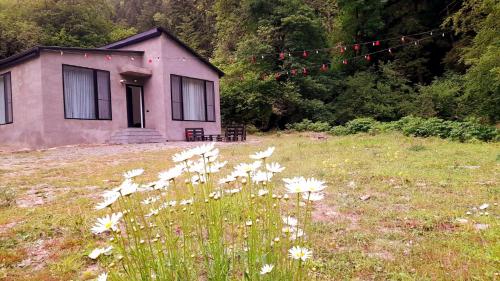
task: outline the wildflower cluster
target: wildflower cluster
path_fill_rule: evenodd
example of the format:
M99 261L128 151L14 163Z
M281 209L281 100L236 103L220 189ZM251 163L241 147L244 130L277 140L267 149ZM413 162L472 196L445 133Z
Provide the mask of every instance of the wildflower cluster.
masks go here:
M145 172L141 168L124 173L124 180L119 186L105 192L102 201L94 208L108 213L97 220L90 231L104 241L102 246L91 251L88 258L100 260L107 270L98 277L98 281L107 280L224 280L307 280L309 264L314 255L307 245L313 203L324 198L325 183L316 179L299 177L284 180L285 194L273 181L285 168L279 164L268 162L274 151L273 147L249 156L254 162L237 164L229 175L217 176L228 163L219 161L219 151L212 143L174 154L172 159L175 166L158 174L157 181L143 184L137 179Z

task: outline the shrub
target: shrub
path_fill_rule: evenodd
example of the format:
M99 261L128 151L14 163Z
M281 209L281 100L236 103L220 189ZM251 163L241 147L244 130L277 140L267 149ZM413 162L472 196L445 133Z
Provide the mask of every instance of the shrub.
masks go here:
M361 133L365 133L371 131L378 123L377 121L372 118L357 118L346 123L345 127L347 128L351 135L352 134Z
M340 136L349 135L350 133L349 129L348 129L344 126L334 126L330 131L329 133L336 136Z
M304 119L300 122L291 124L287 124L286 127L287 129L296 131L301 132L307 131L320 132L327 132L331 130L331 126L326 122L316 121L318 122L313 122L307 119Z
M497 129L493 127L480 124L474 121L468 121L464 122L453 122L451 125L449 136L452 140L463 142L468 141L475 139L483 141L498 141L499 137L499 133Z
M314 276L309 276L308 270L312 265L312 253L308 248L309 238L314 234L311 230L313 203L323 199L324 182L313 179L295 178L285 180L286 193L271 179L285 168L276 163L267 163L275 148L251 155L255 162L238 164L231 174L222 178L218 177L219 171L227 164L216 161L219 152L211 143L176 154L173 159L178 165L159 174L159 178L156 182L138 185L143 169L130 171L124 174L125 179L119 187L105 192L103 202L98 204L96 210L106 210L107 215L98 219L92 230L94 234L103 237L112 247L97 248L90 253L89 258L97 259L102 255L109 255L99 260L111 271L102 275L112 280L264 280L312 280Z

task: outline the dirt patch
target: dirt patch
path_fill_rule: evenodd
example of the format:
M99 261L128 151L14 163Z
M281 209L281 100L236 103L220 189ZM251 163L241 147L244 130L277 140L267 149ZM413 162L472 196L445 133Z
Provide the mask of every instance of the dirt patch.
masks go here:
M25 248L26 256L27 258L21 261L18 265L18 267L23 268L30 267L34 271L38 271L44 268L47 260L50 255L50 251L48 249L52 242L49 240L37 240L37 241Z
M16 201L17 206L21 208L29 208L37 206L43 205L48 202L55 200L56 196L56 192L54 188L48 185L38 185L29 189L23 196L19 197Z
M9 223L1 225L0 226L0 237L5 234L6 234L12 229L18 225L24 222L22 221L14 221Z
M343 213L338 211L338 209L333 206L330 206L323 203L320 203L316 205L314 210L312 214L313 221L317 221L325 223L333 223L346 222L347 220L348 224L347 230L355 230L360 228L359 223L360 218L359 214L353 213Z

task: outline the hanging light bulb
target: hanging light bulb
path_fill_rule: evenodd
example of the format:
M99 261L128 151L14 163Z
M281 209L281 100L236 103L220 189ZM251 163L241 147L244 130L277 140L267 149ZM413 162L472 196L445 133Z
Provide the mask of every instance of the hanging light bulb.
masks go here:
M433 36L433 31L432 32L431 30L430 35Z
M443 31L442 36L443 37L445 37L445 33Z
M134 57L130 57L131 62L132 61L135 61L135 58Z
M316 50L316 54L319 54L319 50Z
M391 55L392 54L392 50L393 49L389 48L388 51Z
M371 61L371 57L368 53L368 55L365 55L365 59L368 61Z
M88 58L88 54L86 52L84 55L85 58Z
M343 62L344 65L347 65L348 64L348 60L344 59Z
M405 36L402 36L401 39L402 42L405 42Z
M62 51L60 51L60 55L63 56L64 54L64 52Z

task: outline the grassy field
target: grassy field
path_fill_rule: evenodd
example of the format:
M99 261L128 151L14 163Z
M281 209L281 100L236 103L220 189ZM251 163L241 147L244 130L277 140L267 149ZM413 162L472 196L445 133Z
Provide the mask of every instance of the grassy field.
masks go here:
M435 139L418 139L394 135L330 137L326 141L304 133L271 135L253 137L245 144L220 146L223 160L228 160L230 165L245 161L252 152L275 145L276 151L272 159L287 167L282 177L299 175L324 179L328 182L327 197L314 211L314 233L309 237L313 241L315 278L321 280L500 280L500 266L499 187L500 145L482 143L464 144ZM151 146L141 145L128 148L104 147L64 148L39 152L0 154L0 201L4 206L0 207L0 280L86 280L94 278L100 268L85 256L96 246L89 229L97 214L92 210L102 191L120 184L122 172L135 168L145 168L145 177L154 179L159 171L171 167L170 156L181 149L169 146ZM488 209L478 209L485 203L489 204Z

